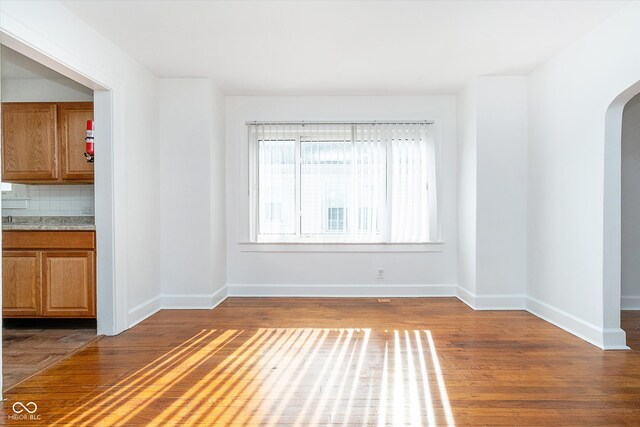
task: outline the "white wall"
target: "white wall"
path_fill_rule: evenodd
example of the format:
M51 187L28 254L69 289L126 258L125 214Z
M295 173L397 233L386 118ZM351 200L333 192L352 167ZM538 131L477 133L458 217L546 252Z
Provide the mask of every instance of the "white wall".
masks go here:
M227 224L226 151L225 97L216 86L212 84L212 114L213 118L212 143L210 147L211 164L210 183L210 209L212 213L210 217L211 241L210 240L212 257L209 262L214 287L213 291L219 296L221 291L226 292L227 274Z
M22 79L3 79L1 80L2 88L2 102L78 102L93 101L93 91L70 79L38 79L34 78Z
M622 308L640 310L640 95L637 95L625 106L622 125L622 252L621 276L622 286Z
M526 284L526 229L527 208L526 204L527 134L527 82L524 76L500 76L496 77L481 77L477 79L477 226L477 295L497 297L506 306L523 307Z
M158 114L157 80L149 71L123 52L58 2L11 1L7 0L0 3L0 34L2 43L83 84L96 91L96 218L98 249L98 323L99 333L118 333L151 313L154 308L152 302L160 293L159 279L160 243L159 197ZM103 287L112 277L115 282L115 289ZM109 312L111 301L115 301L116 307L115 315ZM100 127L111 121L112 127Z
M456 281L457 222L456 205L456 104L454 96L418 96L414 97L226 97L227 161L227 251L228 281L231 293L316 295L333 294L362 294L348 285L378 287L379 292L403 294L410 291L415 294L453 292ZM431 119L436 121L436 129L442 149L441 180L439 184L442 239L445 243L441 252L395 253L329 253L255 252L245 251L239 243L248 241L248 212L247 173L248 169L246 121L257 120L391 120L395 119L417 120ZM377 280L377 268L385 268L385 280Z
M225 256L224 233L224 134L223 111L220 107L222 97L218 94L209 79L162 79L160 83L160 169L164 172L160 175L161 201L160 219L161 237L161 261L159 266L162 289L162 305L166 307L212 307L221 298L214 295L225 286L224 262Z
M477 86L475 78L459 93L457 98L458 138L457 177L458 217L458 284L464 294L466 290L466 299L469 303L476 292L476 219L477 195Z
M529 77L528 218L528 309L601 347L614 348L624 346L624 333L619 329L620 281L620 134L614 135L611 144L605 144L605 119L609 106L617 96L640 80L640 51L636 43L640 38L640 3L632 2L589 34L533 72ZM618 122L622 118L618 115L611 119Z
M458 213L459 242L458 246L459 296L467 303L477 309L506 309L523 308L526 283L526 164L527 138L527 83L525 77L501 76L479 77L470 82L458 97L459 101Z

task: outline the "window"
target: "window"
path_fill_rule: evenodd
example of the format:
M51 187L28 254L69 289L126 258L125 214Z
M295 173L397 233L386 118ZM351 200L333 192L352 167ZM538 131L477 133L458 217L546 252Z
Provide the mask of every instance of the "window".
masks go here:
M266 221L282 221L282 203L269 202L265 204L266 208L265 211Z
M327 215L327 232L342 232L346 231L346 225L345 208L329 207Z
M261 234L278 236L295 235L296 231L295 220L296 205L295 194L295 180L296 172L295 151L295 140L281 140L265 139L259 141L259 180L261 187L259 194L259 219Z
M401 124L359 123L250 124L250 192L252 211L252 240L259 242L364 243L423 243L437 239L435 144L432 134L433 125L427 121Z

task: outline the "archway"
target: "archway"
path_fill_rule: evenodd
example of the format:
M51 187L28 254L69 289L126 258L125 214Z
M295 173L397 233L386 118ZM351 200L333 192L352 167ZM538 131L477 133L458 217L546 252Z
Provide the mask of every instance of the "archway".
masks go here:
M609 106L606 112L605 123L605 141L604 186L603 263L603 311L604 347L608 349L627 349L625 332L620 328L621 312L622 239L622 209L621 205L622 195L622 122L625 105L640 92L640 82L637 82L617 96Z
M621 223L621 326L627 336L627 346L638 347L638 319L640 315L640 93L634 97L624 106L622 126L622 155L621 170L622 174Z

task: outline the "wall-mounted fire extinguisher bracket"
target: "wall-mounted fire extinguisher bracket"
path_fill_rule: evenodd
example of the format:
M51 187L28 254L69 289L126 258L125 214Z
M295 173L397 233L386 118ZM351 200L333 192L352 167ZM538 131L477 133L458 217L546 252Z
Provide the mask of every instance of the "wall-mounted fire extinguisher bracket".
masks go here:
M86 134L85 141L85 152L84 154L86 158L88 163L94 163L94 120L87 120Z

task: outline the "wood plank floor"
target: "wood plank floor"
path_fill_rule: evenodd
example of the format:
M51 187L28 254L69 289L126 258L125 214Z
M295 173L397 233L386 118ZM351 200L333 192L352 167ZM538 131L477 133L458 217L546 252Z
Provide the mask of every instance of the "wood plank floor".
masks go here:
M627 337L627 344L630 348L634 350L636 349L640 351L640 311L621 311L621 326L626 333Z
M35 402L41 419L30 425L86 425L90 426L135 425L179 426L192 425L410 425L600 425L638 425L640 421L640 350L604 352L523 311L496 312L474 311L454 298L416 299L392 299L388 304L372 299L230 299L214 310L162 311L120 336L104 338L43 373L15 387L5 396L3 422L29 426L6 418L15 402ZM623 326L630 330L630 342L640 348L640 313L625 312Z
M2 389L7 390L23 380L53 365L89 343L97 339L96 328L71 328L67 327L61 328L37 327L4 327L2 331L2 352L3 374Z

